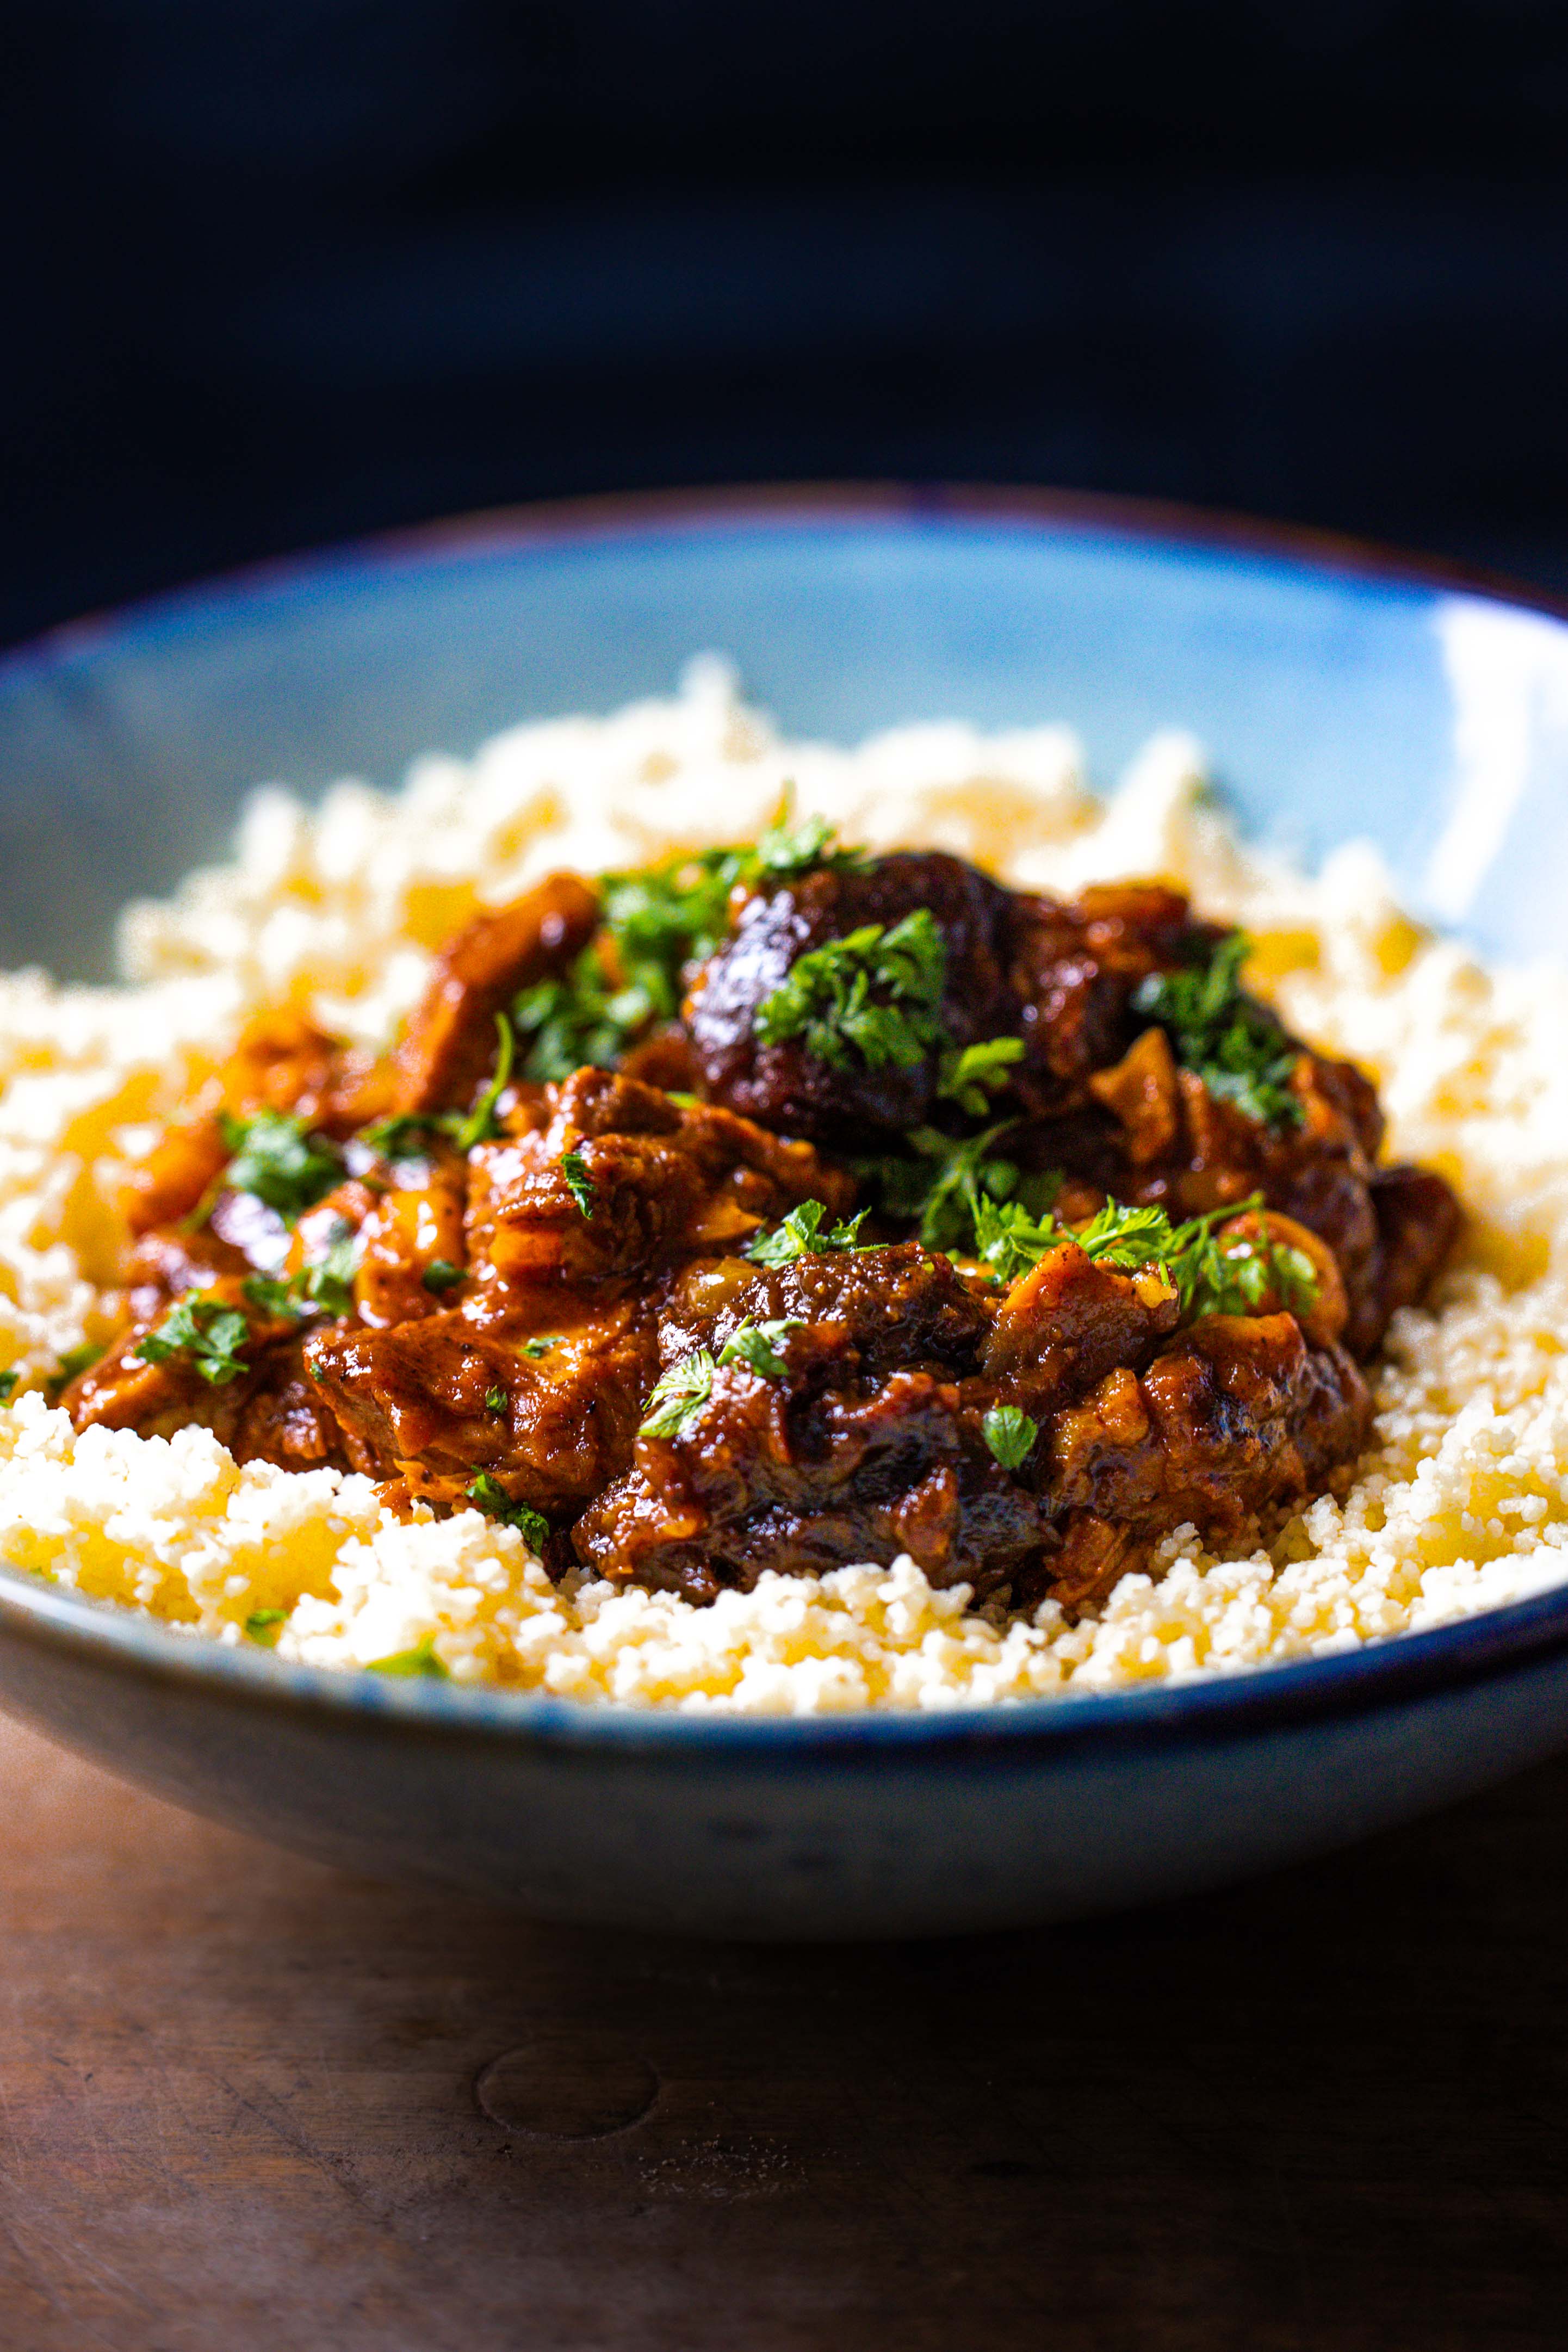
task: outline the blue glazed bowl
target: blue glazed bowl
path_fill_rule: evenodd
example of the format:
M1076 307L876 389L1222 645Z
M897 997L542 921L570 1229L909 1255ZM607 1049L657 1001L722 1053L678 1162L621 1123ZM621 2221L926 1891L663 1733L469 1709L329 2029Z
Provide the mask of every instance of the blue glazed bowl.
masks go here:
M1497 956L1562 955L1561 885L1568 871L1568 627L1522 597L1434 578L1363 551L1134 507L1002 494L826 490L505 514L277 567L60 632L0 667L0 961L102 977L114 908L222 852L244 792L268 777L309 789L348 772L390 782L425 747L467 751L503 724L666 691L694 650L721 648L788 731L848 740L901 719L962 716L989 726L1068 720L1106 778L1156 725L1190 727L1246 824L1312 856L1356 834L1381 845L1406 897ZM1204 1683L969 1712L783 1722L654 1716L290 1666L261 1652L222 1650L0 1570L0 1703L158 1793L329 1860L508 1897L540 1916L740 1936L805 1937L936 1933L1014 1925L1194 1889L1348 1840L1502 1776L1568 1738L1568 1591L1360 1652Z

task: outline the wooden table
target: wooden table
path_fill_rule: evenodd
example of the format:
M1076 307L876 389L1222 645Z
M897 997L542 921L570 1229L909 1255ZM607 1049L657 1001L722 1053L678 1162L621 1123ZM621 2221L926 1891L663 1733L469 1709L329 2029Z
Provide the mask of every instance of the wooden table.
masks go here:
M961 1943L810 1950L714 1948L544 1928L460 1901L364 1884L178 1815L9 1726L1 1730L0 2341L8 2352L1175 2352L1561 2350L1568 2337L1568 1759L1413 1830L1223 1897L1053 1931Z

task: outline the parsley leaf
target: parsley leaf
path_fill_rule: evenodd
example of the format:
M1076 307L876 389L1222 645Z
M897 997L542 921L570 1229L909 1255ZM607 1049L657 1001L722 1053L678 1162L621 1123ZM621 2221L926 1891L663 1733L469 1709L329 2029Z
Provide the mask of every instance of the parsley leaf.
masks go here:
M950 1049L942 1055L937 1089L938 1097L954 1100L967 1116L983 1117L989 1107L989 1097L1006 1087L1008 1068L1023 1059L1025 1049L1021 1037L1000 1036L959 1049Z
M827 1212L824 1203L811 1198L792 1210L773 1231L756 1234L742 1253L752 1262L767 1267L779 1267L804 1255L874 1246L859 1243L858 1235L870 1212L863 1210L852 1219L822 1229Z
M539 1360L561 1343L558 1335L544 1336L532 1337L522 1342L519 1349L520 1354L531 1360Z
M371 1124L361 1130L356 1139L393 1165L425 1159L430 1137L440 1131L437 1115L423 1113L397 1115Z
M801 1037L806 1051L836 1069L851 1067L852 1047L866 1067L917 1067L945 1037L937 1013L946 981L946 944L929 909L920 907L892 928L870 923L798 957L780 988L766 998L754 1014L753 1028L766 1045Z
M212 1297L188 1296L180 1299L154 1331L142 1335L135 1343L135 1357L143 1364L157 1365L181 1354L189 1357L200 1376L213 1386L225 1386L247 1369L239 1352L250 1335L245 1314Z
M486 1410L490 1413L499 1415L507 1412L508 1396L505 1386L496 1385L487 1390L485 1400Z
M1031 1452L1039 1434L1038 1423L1016 1406L1004 1405L992 1408L983 1416L982 1432L988 1447L1000 1466L1009 1471L1019 1468Z
M480 1473L466 1488L466 1496L489 1517L517 1528L529 1546L538 1552L551 1533L548 1518L528 1505L515 1501L489 1473Z
M512 1024L505 1013L498 1012L495 1017L497 1037L497 1055L494 1076L472 1110L465 1115L447 1114L438 1123L452 1138L458 1150L465 1153L502 1132L495 1115L496 1106L510 1078L517 1044Z
M820 818L765 833L757 845L678 853L647 868L603 875L601 929L563 976L542 982L519 993L511 1011L519 1036L527 1041L522 1075L536 1083L562 1081L585 1064L610 1066L656 1022L673 1019L680 1008L685 968L716 953L729 931L731 894L737 887L795 878L813 868L858 865L859 854L832 848L833 828Z
M586 1162L580 1150L572 1150L561 1154L559 1165L574 1202L585 1221L591 1221L595 1213L596 1196L593 1181Z
M20 1371L13 1367L0 1373L0 1404L8 1403L16 1391L20 1377Z
M102 1345L92 1342L85 1342L61 1355L55 1373L47 1383L49 1401L54 1403L73 1380L99 1360L106 1351Z
M466 1270L441 1257L431 1261L424 1269L421 1278L423 1286L432 1294L439 1296L462 1285L467 1278Z
M434 1635L427 1632L411 1649L367 1663L366 1670L401 1678L450 1678L448 1670L434 1651Z
M283 1608L264 1608L252 1612L245 1621L243 1630L247 1638L262 1646L270 1648L275 1646L290 1612Z
M344 1171L336 1146L324 1137L308 1132L304 1119L269 1109L242 1120L226 1112L219 1114L223 1139L231 1154L224 1180L232 1190L254 1195L291 1223L340 1182Z
M788 1368L778 1349L789 1333L803 1327L802 1318L769 1319L759 1324L747 1321L739 1326L723 1348L717 1360L720 1366L740 1361L763 1377L773 1379L784 1377Z
M303 1310L291 1283L257 1274L246 1276L241 1285L242 1291L248 1303L268 1318L288 1321L299 1319Z
M1317 1272L1306 1252L1275 1240L1266 1230L1219 1236L1215 1229L1261 1207L1261 1194L1243 1202L1228 1204L1174 1226L1162 1207L1107 1202L1091 1221L1077 1229L1061 1225L1053 1216L1033 1221L1015 1203L980 1203L977 1230L979 1254L1003 1281L1012 1281L1062 1241L1074 1241L1091 1259L1129 1271L1155 1264L1162 1268L1178 1295L1184 1321L1216 1314L1246 1315L1272 1291L1292 1313L1309 1312L1320 1291Z
M882 1205L890 1216L919 1221L919 1238L927 1247L949 1251L967 1249L975 1238L982 1202L1015 1199L1031 1212L1048 1207L1061 1187L1061 1177L1051 1171L1028 1175L994 1148L1017 1122L1003 1121L969 1139L954 1139L928 1127L911 1129L904 1139L914 1156L894 1155L857 1164L857 1172L876 1189Z
M699 1349L663 1372L650 1393L648 1412L640 1426L640 1435L666 1439L681 1436L697 1417L710 1396L716 1366L711 1352Z
M292 1287L303 1305L333 1316L346 1315L352 1307L352 1283L358 1262L359 1248L358 1236L346 1226L335 1235L323 1258L294 1276Z
M1229 1102L1257 1123L1280 1127L1301 1124L1305 1110L1289 1084L1299 1055L1272 1013L1243 992L1239 975L1252 946L1245 933L1232 930L1216 946L1207 964L1170 973L1147 975L1133 994L1133 1009L1156 1022L1166 1031L1177 1061L1199 1076L1215 1097Z
M763 833L757 845L755 862L756 878L795 879L813 870L855 870L866 863L862 852L835 848L836 828L827 819L817 816L804 819L791 828L779 825Z

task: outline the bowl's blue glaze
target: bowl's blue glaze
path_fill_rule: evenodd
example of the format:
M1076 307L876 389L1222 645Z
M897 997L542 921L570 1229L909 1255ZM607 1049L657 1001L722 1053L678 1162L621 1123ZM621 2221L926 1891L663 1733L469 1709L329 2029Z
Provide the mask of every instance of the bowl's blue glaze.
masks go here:
M1519 599L1459 591L1350 553L1301 552L1138 514L938 494L825 494L556 515L525 513L302 561L66 630L0 665L0 959L99 974L114 908L220 852L244 792L268 777L313 789L347 772L390 782L423 748L468 750L503 724L666 690L692 651L724 649L787 730L844 739L911 717L1074 724L1103 779L1158 725L1198 734L1245 822L1312 855L1359 834L1381 845L1406 895L1498 955L1563 954L1560 896L1568 870L1568 628ZM262 1654L225 1652L0 1572L0 1700L162 1793L339 1860L502 1893L546 1914L762 1935L883 1934L1013 1923L1202 1885L1361 1833L1544 1754L1568 1735L1568 1592L1383 1647L1219 1682L956 1715L766 1724L578 1710L564 1703L292 1669Z

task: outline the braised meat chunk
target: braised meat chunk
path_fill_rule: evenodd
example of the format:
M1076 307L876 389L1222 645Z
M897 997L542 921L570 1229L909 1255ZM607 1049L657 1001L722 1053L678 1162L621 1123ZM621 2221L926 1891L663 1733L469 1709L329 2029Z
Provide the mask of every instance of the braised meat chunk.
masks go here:
M1371 1430L1364 1360L1398 1307L1418 1302L1458 1234L1459 1205L1435 1172L1381 1161L1383 1117L1369 1080L1297 1039L1241 981L1248 946L1156 881L1108 885L1067 901L1016 891L938 852L860 856L814 824L591 883L565 873L473 921L434 961L427 992L386 1055L362 1054L290 1011L256 1019L131 1179L122 1333L64 1392L78 1427L209 1428L241 1459L369 1474L402 1510L479 1507L518 1526L549 1565L708 1600L761 1578L912 1557L932 1580L995 1605L1090 1608L1183 1526L1213 1546L1252 1545L1351 1473Z

